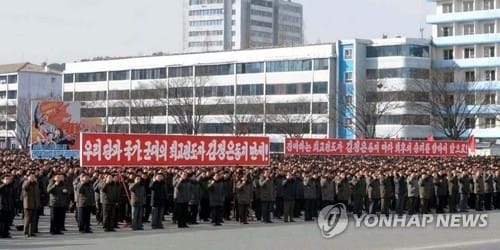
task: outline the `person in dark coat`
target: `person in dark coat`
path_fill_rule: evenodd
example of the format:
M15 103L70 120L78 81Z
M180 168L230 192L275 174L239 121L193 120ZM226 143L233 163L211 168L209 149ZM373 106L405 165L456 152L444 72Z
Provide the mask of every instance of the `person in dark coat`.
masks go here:
M1 180L0 185L0 238L11 238L10 232L10 228L13 219L15 215L15 200L14 196L15 194L12 176L8 175L4 175Z
M220 174L216 173L213 178L208 184L209 198L209 202L211 209L212 224L215 226L221 226L222 224L223 207L225 195L224 190L224 185L222 181Z
M201 191L200 184L200 178L193 174L190 179L190 197L188 205L189 205L189 211L188 220L190 224L198 224L197 219L199 210L200 200Z
M321 208L323 208L329 205L333 205L335 200L335 183L330 173L326 173L321 179L320 181L320 185L322 198L322 203Z
M483 205L484 199L485 185L483 172L481 170L477 170L475 175L473 177L473 192L475 196L475 210L478 211L483 211L484 206Z
M63 234L62 231L64 227L64 223L65 215L67 207L68 191L64 178L63 174L57 174L49 183L47 190L49 194L49 204L51 213L50 228L50 234Z
M191 198L190 194L191 184L187 172L182 172L174 181L174 195L176 216L178 228L188 228L187 224L188 220L188 204Z
M103 180L100 180L98 175L96 174L94 174L94 178L93 185L94 191L95 211L96 220L98 225L101 224L102 224L102 208L103 210L100 194L100 189L101 181Z
M305 174L304 175L303 179L304 193L305 214L305 221L311 221L313 220L314 212L314 206L313 204L316 200L316 192L317 194L316 186L313 182L312 178L311 178Z
M372 214L376 214L379 210L380 204L380 179L374 174L366 178L367 193L369 201L369 204L368 213Z
M390 209L390 205L392 200L393 194L392 177L389 173L385 173L387 174L384 174L379 177L380 185L381 208L381 213L386 214L384 215L388 216Z
M151 225L152 229L163 229L162 219L167 202L168 197L167 196L166 188L163 174L157 174L154 179L150 186L151 192L151 196L152 216Z
M336 192L337 202L344 204L347 209L348 206L348 202L350 195L350 190L349 181L345 173L341 173L336 180Z
M500 209L500 170L497 170L494 177L494 203L495 209Z
M146 192L144 184L141 176L136 176L133 183L129 185L129 189L131 196L130 204L132 208L132 230L143 230L143 223L144 205L146 202Z
M365 180L360 171L356 175L351 178L350 183L352 192L351 197L352 195L352 201L353 213L359 216L361 216L364 204L364 193L366 193L366 187Z
M231 215L233 195L233 185L230 174L229 173L225 173L223 179L225 197L223 209L223 218L228 221L231 220L230 215Z
M468 201L470 193L470 178L469 174L465 169L458 178L459 191L460 197L460 205L459 203L460 212L467 212L468 208Z
M22 186L22 191L24 214L24 233L25 237L31 237L35 236L35 229L37 228L36 221L36 214L40 205L40 192L36 177L34 173L28 173L28 177L24 182Z
M118 176L114 175L108 175L105 179L101 184L100 191L101 197L101 201L103 205L103 227L105 232L111 232L115 231L116 211L119 205L120 197L122 188L119 182Z
M151 182L151 178L148 173L144 172L141 175L141 184L144 186L146 194L145 197L144 209L144 213L143 222L148 222L151 214L152 209L151 204L151 191L150 186Z
M407 184L405 175L403 171L402 171L398 173L395 172L394 177L394 183L395 199L396 203L395 206L396 212L398 215L402 215L405 209L405 207L407 200Z
M284 222L296 222L293 220L294 214L294 208L296 196L296 188L297 186L296 181L292 174L293 173L287 173L286 177L287 178L282 181L282 188L284 204Z
M273 223L271 220L271 216L272 206L275 200L275 195L274 184L273 179L270 174L269 171L265 171L259 180L260 194L262 209L262 221L265 223Z
M209 221L210 217L210 212L211 214L210 207L209 194L208 185L210 178L207 172L203 172L201 175L200 182L199 180L200 188L200 207L199 216L200 220L207 222Z
M455 213L458 211L459 195L459 189L458 178L455 171L453 170L452 172L451 170L447 176L448 186L448 202L449 212L451 213Z
M94 188L89 176L84 173L80 177L80 182L77 186L76 193L78 194L76 202L78 214L78 225L80 233L92 233L90 226L91 213L94 206L95 206L94 193Z
M418 182L418 178L416 173L411 173L407 179L408 209L408 215L412 215L416 213L419 195Z
M434 188L437 199L436 213L444 213L444 209L446 205L448 202L448 182L445 174L441 171L439 171L439 173L433 175Z
M492 171L489 171L484 174L484 206L485 210L491 210L492 208L492 201L494 189L494 178L492 173L490 172Z
M433 186L433 182L431 178L431 176L429 176L425 173L423 173L420 178L418 184L419 182L419 195L420 199L421 211L422 214L426 214L430 212L429 207L429 202L432 196L434 187Z
M242 224L248 224L249 207L252 201L253 191L253 186L247 175L245 173L241 179L241 180L237 182L236 187L236 195L238 202L238 208L239 222Z

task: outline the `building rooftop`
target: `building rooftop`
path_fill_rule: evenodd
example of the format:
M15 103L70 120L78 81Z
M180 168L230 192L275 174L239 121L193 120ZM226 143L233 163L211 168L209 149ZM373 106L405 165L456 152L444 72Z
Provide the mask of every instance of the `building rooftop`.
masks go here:
M6 64L0 65L0 73L8 73L25 72L46 73L60 74L61 72L54 70L50 69L50 68L39 65L33 64L29 62L23 62L25 63Z

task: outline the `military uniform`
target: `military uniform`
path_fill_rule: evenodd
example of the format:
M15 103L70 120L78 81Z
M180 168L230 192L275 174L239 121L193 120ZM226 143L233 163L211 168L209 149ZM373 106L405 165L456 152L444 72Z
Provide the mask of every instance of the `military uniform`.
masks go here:
M144 206L146 202L146 190L144 185L142 181L139 182L130 184L129 186L129 190L131 194L131 197L130 204L132 208L132 230L143 230L143 222Z
M94 191L92 183L90 182L78 184L76 192L78 194L76 202L77 207L78 211L78 221L79 231L83 233L90 233L91 231L90 225L91 213L92 209L95 205L94 196Z
M36 214L38 209L40 205L40 192L39 187L37 182L30 182L26 180L22 186L22 191L24 214L24 236L34 236L37 227Z
M120 200L121 190L121 184L113 181L108 183L102 182L100 190L101 197L101 201L103 205L103 227L106 232L113 231L115 226L116 216L116 210L118 206Z

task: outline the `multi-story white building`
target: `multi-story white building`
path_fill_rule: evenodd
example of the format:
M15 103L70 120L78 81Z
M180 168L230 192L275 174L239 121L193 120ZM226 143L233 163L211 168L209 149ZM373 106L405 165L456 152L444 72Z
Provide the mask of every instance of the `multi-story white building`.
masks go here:
M436 4L436 14L428 16L427 22L433 25L433 38L432 42L434 46L433 63L433 68L451 68L454 72L450 79L457 83L467 83L471 91L467 99L471 105L477 105L483 102L485 106L474 113L467 120L467 126L476 138L489 139L500 139L499 106L500 83L498 79L498 73L500 69L500 60L498 54L500 47L500 0L433 0Z
M61 83L62 79L61 72L56 71L37 65L29 63L20 63L16 64L10 64L0 65L0 148L11 147L15 147L23 145L27 145L27 141L31 124L30 108L31 110L31 101L36 100L61 100L61 94L62 88Z
M366 91L377 96L376 92L389 91L388 95L397 96L400 103L405 104L404 92L410 88L414 70L430 72L429 41L425 40L400 38L396 39L340 41L336 44L325 44L304 46L185 54L100 61L70 63L66 64L63 87L65 101L82 101L82 117L101 118L107 132L129 132L221 134L249 134L270 136L273 144L273 150L280 150L285 136L298 136L328 138L353 138L361 135L355 125L357 112L347 111L363 104L356 93ZM398 109L385 113L377 127L377 137L388 137L425 138L431 132L427 117L420 116L404 105ZM380 78L386 80L381 88L368 90L367 86L377 86ZM351 103L344 101L350 98Z
M278 0L184 0L184 23L184 51L189 52L199 52L229 50L236 50L249 48L266 47L277 45L299 45L303 43L302 21L302 5L290 1Z

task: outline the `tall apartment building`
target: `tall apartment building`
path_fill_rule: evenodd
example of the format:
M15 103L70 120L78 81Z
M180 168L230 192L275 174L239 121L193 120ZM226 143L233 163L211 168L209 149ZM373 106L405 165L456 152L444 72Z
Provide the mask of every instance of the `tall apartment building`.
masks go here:
M32 100L61 100L62 86L61 84L62 78L61 72L56 71L37 65L29 63L20 63L16 64L10 64L0 65L0 148L15 148L26 143L27 136L29 136L29 129L31 125L31 119L30 112Z
M498 80L500 68L499 52L500 48L500 0L433 0L436 4L436 14L428 16L427 22L433 25L433 67L437 69L444 68L453 69L452 81L459 83L467 83L471 91L467 99L471 106L480 102L486 105L477 112L471 113L471 117L467 118L467 125L473 135L477 138L500 138L499 106L500 84Z
M286 0L184 0L183 20L184 30L184 52L199 52L229 50L264 47L279 45L301 45L303 41L303 16L302 5Z

